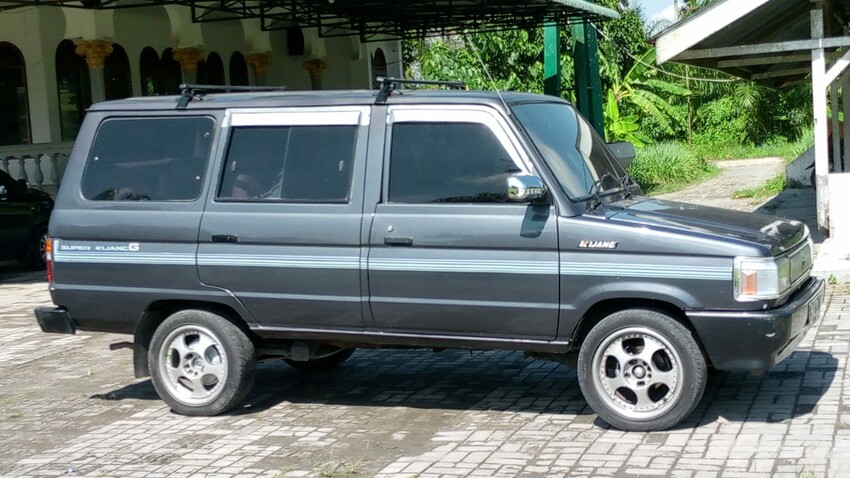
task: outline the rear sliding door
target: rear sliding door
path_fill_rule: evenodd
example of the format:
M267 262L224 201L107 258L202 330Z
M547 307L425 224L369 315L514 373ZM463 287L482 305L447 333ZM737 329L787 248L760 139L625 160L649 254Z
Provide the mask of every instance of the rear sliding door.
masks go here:
M360 266L361 254L360 237L364 171L370 107L338 107L334 108L302 108L231 112L225 122L226 143L218 181L201 222L198 256L200 276L203 283L228 290L244 304L260 327L281 328L333 328L362 329Z

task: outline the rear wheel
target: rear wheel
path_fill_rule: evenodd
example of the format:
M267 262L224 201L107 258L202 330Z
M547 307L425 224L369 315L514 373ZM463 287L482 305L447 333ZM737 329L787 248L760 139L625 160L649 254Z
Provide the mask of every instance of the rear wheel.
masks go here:
M679 423L692 412L703 395L707 373L707 368L703 354L689 330L670 316L651 310L633 309L615 313L605 318L590 331L581 348L578 362L579 382L585 398L600 418L616 428L629 431L646 431L667 429Z
M204 310L184 310L171 315L153 333L149 355L149 367L153 384L160 397L177 413L195 416L211 416L220 414L240 404L248 394L253 383L256 361L253 343L241 329L222 316Z
M332 369L341 364L351 357L356 349L354 348L349 348L340 351L328 356L307 361L296 361L285 359L285 362L299 371L308 372L324 371Z

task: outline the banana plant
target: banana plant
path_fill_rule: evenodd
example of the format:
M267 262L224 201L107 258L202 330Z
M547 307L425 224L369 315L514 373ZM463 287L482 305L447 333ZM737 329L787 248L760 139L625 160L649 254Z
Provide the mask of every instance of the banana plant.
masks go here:
M638 115L627 115L623 116L620 114L619 107L613 92L609 90L606 105L604 110L606 138L610 141L629 141L637 147L641 147L651 142L650 138L639 131L640 127Z
M608 106L605 110L612 115L615 111L611 105L612 97L616 107L616 113L622 107L628 111L634 111L650 116L670 134L675 134L671 124L675 122L683 121L682 115L671 105L669 98L674 96L683 97L691 95L691 91L662 76L664 72L654 65L656 58L656 51L654 47L642 54L622 78L616 79L609 92ZM627 132L631 125L625 128L618 126L619 130ZM633 114L624 118L634 118L635 125L638 121ZM612 116L605 121L613 121ZM620 139L616 137L608 139Z

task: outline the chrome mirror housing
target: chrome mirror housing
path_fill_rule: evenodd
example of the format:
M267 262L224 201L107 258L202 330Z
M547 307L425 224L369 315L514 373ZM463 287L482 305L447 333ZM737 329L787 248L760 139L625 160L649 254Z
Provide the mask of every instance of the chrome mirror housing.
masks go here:
M546 192L546 188L543 182L539 177L531 175L522 174L507 177L507 191L508 197L511 201L520 202L531 202L539 199L545 196Z

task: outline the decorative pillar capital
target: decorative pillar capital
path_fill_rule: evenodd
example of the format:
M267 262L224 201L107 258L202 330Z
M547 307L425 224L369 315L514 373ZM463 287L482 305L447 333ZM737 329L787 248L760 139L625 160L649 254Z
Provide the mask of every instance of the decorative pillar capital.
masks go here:
M271 52L258 52L246 55L245 60L247 65L251 67L252 71L255 76L261 76L267 73L272 60Z
M113 45L111 41L103 40L75 40L75 53L85 58L89 69L100 69L104 68L105 60L113 51Z
M323 59L313 59L304 61L303 66L309 73L310 77L312 81L320 81L323 73L327 67L327 61Z
M179 63L183 72L193 72L198 70L198 63L204 60L204 53L200 48L194 47L185 47L187 48L174 49L172 52L173 59Z

